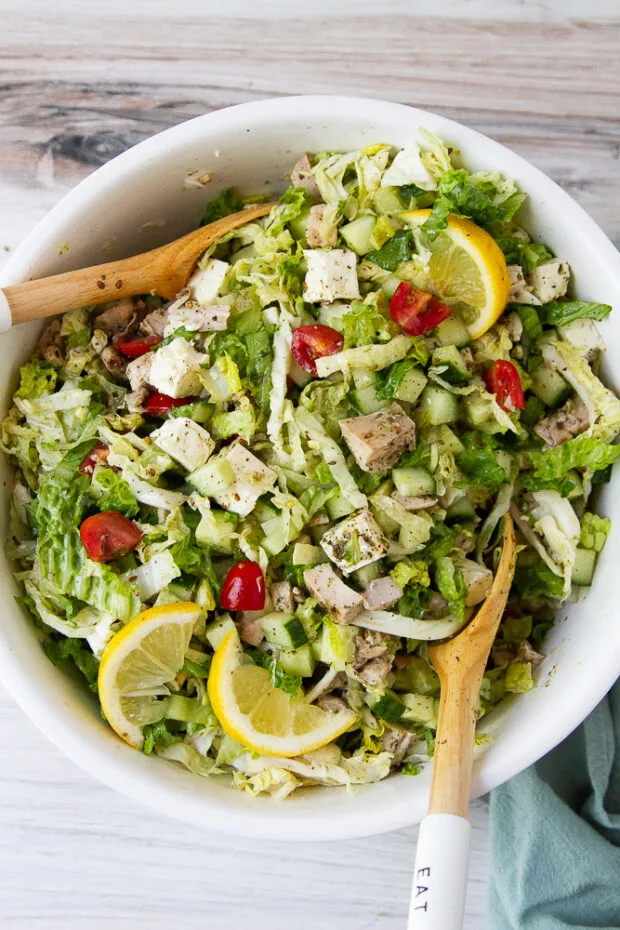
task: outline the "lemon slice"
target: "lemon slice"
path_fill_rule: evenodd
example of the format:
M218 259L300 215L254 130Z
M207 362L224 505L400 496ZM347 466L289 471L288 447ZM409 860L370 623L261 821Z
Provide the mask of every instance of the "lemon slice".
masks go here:
M208 693L214 712L228 736L259 754L291 757L312 751L332 741L348 729L357 719L357 714L345 709L334 715L306 702L302 696L292 696L273 686L266 670L251 663L250 659L244 655L238 635L232 630L222 641L215 653L208 680Z
M143 742L143 727L162 718L161 697L169 693L165 683L172 681L182 666L196 621L200 614L200 608L193 603L184 602L164 605L148 609L139 614L114 636L104 651L98 672L98 692L105 717L116 732L135 749L141 749Z
M414 269L407 277L417 288L429 291L450 305L461 303L467 304L469 309L464 320L472 340L477 338L487 331L500 317L506 305L510 290L510 281L504 256L497 244L488 233L466 218L450 215L448 219L448 226L432 241L425 242L432 255L427 269ZM426 209L413 211L403 214L403 219L413 226L421 225L432 211Z

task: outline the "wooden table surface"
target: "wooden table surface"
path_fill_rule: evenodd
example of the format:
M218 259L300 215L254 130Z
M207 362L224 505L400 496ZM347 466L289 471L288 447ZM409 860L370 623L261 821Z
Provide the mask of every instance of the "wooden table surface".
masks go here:
M125 148L166 127L218 107L273 95L338 92L391 99L431 109L469 124L515 149L556 179L589 211L616 243L620 243L620 8L616 0L437 0L430 5L416 0L257 0L54 0L0 0L0 264L51 206L82 177ZM289 846L236 839L180 825L142 809L83 774L40 734L5 693L0 691L0 922L1 930L168 930L172 927L271 930L324 928L328 930L394 930L404 927L416 829L351 842ZM473 808L474 836L466 930L482 930L488 855L486 805L480 801Z

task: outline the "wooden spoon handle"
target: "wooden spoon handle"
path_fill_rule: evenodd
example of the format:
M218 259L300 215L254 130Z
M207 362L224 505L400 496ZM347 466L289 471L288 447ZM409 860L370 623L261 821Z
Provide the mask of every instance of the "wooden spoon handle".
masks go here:
M130 258L89 267L15 285L6 286L1 291L8 302L11 320L14 325L62 313L72 309L119 299L123 297L150 293L154 290L152 252Z

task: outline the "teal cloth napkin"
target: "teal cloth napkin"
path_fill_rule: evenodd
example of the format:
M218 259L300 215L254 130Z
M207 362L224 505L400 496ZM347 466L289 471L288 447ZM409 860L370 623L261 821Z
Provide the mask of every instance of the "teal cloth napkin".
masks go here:
M553 751L533 766L491 793L491 880L488 903L488 930L557 930L587 928L620 929L620 680L581 726Z

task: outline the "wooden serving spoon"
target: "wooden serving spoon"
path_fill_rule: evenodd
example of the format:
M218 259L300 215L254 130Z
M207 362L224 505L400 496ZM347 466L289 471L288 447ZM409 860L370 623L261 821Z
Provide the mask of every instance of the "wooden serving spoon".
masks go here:
M428 647L429 657L439 676L441 688L434 757L434 766L428 814L421 823L417 848L408 930L461 930L464 910L471 825L467 819L468 812L475 730L480 686L493 642L505 607L515 570L516 550L512 518L507 513L504 518L504 532L502 554L490 593L473 620L451 640Z
M189 233L181 238L148 252L120 260L0 288L0 332L8 330L11 326L91 305L95 305L127 297L152 293L171 300L186 285L202 253L218 238L228 232L269 213L275 203L260 203L252 206Z

